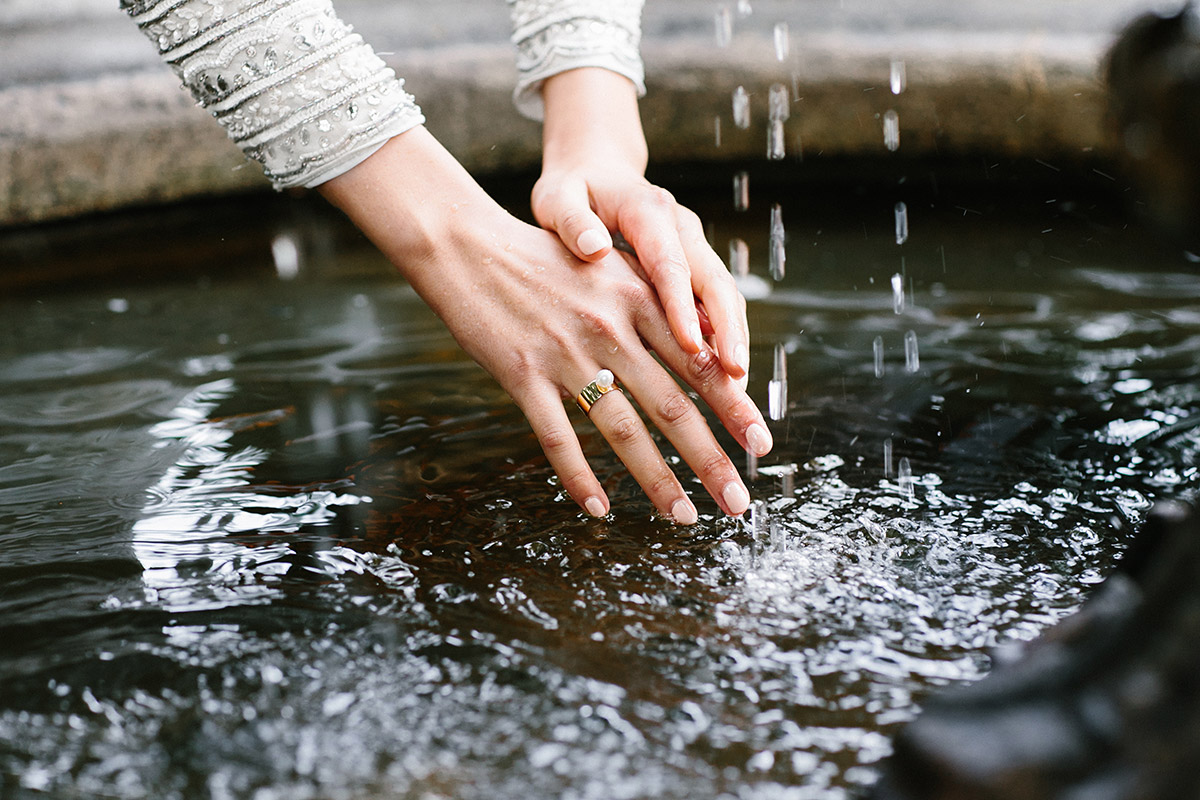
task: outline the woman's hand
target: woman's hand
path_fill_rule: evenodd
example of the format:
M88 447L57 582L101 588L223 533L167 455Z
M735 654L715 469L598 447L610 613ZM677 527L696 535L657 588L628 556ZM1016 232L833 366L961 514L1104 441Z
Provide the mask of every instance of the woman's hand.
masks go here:
M543 171L532 194L532 208L539 225L555 232L577 257L591 262L608 256L614 244L610 232L618 232L629 242L657 292L676 340L688 353L697 354L710 334L724 369L744 385L749 365L749 340L744 301L727 268L708 243L698 216L675 201L671 194L644 179L647 156L634 87L626 78L604 69L588 68L565 71L546 80L542 90L545 107Z
M627 394L613 391L596 401L589 416L661 513L682 524L695 523L698 512L661 455L631 401L635 400L653 424L667 437L726 514L741 514L749 505L749 494L732 462L717 443L702 414L649 350L700 394L738 441L761 456L771 449L771 438L760 412L704 342L691 353L675 341L655 291L623 253L611 253L588 265L571 254L555 235L517 221L494 202L423 127L395 137L362 164L320 187L323 194L346 213L399 269L445 323L462 347L497 379L523 410L566 491L587 511L597 517L609 513L609 501L584 456L563 401L574 398L604 367L612 371Z

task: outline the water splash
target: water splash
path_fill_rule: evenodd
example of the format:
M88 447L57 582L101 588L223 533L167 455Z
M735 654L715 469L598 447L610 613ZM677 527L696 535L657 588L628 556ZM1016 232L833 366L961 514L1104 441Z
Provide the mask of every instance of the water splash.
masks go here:
M786 234L782 218L782 210L780 204L774 204L771 211L770 233L769 238L770 245L769 262L770 273L773 279L780 281L785 277L786 253Z
M734 175L733 182L733 201L735 209L739 211L744 211L748 209L750 204L749 191L749 176L747 171L740 171Z
M773 36L776 59L781 62L786 61L789 55L790 47L790 37L789 26L787 22L777 22L773 29Z
M905 298L903 286L903 276L899 273L895 273L891 279L891 284L893 299L893 309L895 314L902 314L905 308Z
M877 335L873 341L874 371L875 378L881 378L885 375L884 348L883 336Z
M899 95L905 91L907 83L905 62L902 60L892 60L890 67L890 87L893 95Z
M906 203L902 201L897 203L894 210L895 216L895 236L897 245L902 245L907 241L909 234L909 229L908 212Z
M904 334L905 365L906 371L910 373L916 373L920 369L920 364L917 335L914 330L909 330Z
M729 244L729 255L730 271L736 277L746 277L749 273L749 252L748 245L742 238L733 238Z
M750 108L750 97L744 86L739 85L734 91L732 95L732 109L733 119L736 126L741 129L748 129L751 123Z
M782 420L786 414L788 390L787 376L786 349L782 343L776 343L774 351L773 376L768 385L768 407L769 415L772 420Z
M883 132L885 148L892 153L898 150L900 143L900 130L898 113L893 109L888 109L883 116Z

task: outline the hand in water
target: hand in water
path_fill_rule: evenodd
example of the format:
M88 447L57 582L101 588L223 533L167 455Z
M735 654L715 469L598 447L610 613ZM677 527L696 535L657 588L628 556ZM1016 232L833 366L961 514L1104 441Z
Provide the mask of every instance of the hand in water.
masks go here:
M697 511L659 451L632 402L667 437L726 514L741 514L749 505L749 495L733 463L718 444L703 415L650 351L703 397L738 442L761 456L771 449L771 438L760 412L704 341L692 351L678 344L655 291L634 259L615 251L587 264L570 253L555 234L521 223L499 207L422 127L398 136L357 167L320 187L323 194L346 212L398 268L445 323L463 348L497 379L523 410L566 491L588 512L598 516L609 512L609 501L586 460L571 424L575 396L604 368L612 371L625 392L608 392L595 403L589 416L661 513L684 525L696 521Z
M643 177L647 156L633 84L621 76L603 69L576 69L553 76L542 86L545 114L543 171L531 195L533 212L540 225L555 232L577 257L589 261L606 258L612 250L614 230L628 241L656 291L677 342L689 353L698 353L709 335L726 372L744 383L749 367L749 338L744 301L727 268L708 243L697 215L676 202L669 192L653 185Z

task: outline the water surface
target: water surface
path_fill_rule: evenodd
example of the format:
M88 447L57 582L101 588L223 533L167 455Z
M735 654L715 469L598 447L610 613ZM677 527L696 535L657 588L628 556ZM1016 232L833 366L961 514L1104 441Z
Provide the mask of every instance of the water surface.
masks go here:
M995 645L1031 637L1074 609L1107 572L1155 497L1194 495L1200 442L1200 278L1181 255L1151 245L1116 209L1042 186L1019 194L927 184L818 197L813 186L757 183L747 212L728 210L728 189L698 197L720 253L735 236L750 242L755 344L751 391L766 409L776 345L782 345L789 386L774 452L757 465L755 514L725 520L689 474L702 521L685 530L661 521L583 418L576 427L617 511L607 521L588 520L559 488L522 416L379 259L316 206L215 206L55 232L44 248L10 233L6 253L18 252L0 312L0 795L77 797L846 798L871 783L893 731L915 715L928 692L982 675ZM787 278L777 286L766 276L770 209L779 202L787 229ZM281 281L272 265L270 239L292 236L304 257L297 278ZM198 217L216 220L226 241L181 232ZM897 246L893 208L905 200L910 234ZM906 304L895 313L891 277L900 272ZM919 346L919 367L906 370L905 339Z

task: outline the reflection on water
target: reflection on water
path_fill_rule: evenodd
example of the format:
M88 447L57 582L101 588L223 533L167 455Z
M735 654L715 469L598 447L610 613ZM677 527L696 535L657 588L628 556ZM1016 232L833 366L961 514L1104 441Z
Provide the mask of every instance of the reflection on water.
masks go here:
M346 249L337 258L360 265L349 277L309 258L293 280L279 282L269 243L238 277L4 299L0 377L0 795L143 797L845 797L871 782L893 732L934 688L982 675L995 644L1031 637L1074 608L1105 573L1154 498L1194 494L1200 445L1200 281L1163 257L1157 267L1128 239L1080 215L1056 218L1054 239L1040 215L963 215L950 199L927 204L906 242L906 303L893 309L896 233L888 211L848 219L785 195L789 273L750 308L758 342L750 391L777 404L776 451L756 465L753 514L727 521L693 480L701 524L680 530L659 519L584 419L577 427L617 510L609 521L588 520L559 489L524 421L491 380L462 357L434 318L369 255ZM752 273L767 276L768 233L721 221L713 233L718 250L748 239ZM905 361L908 332L920 340L920 358ZM786 375L788 391L767 394Z

